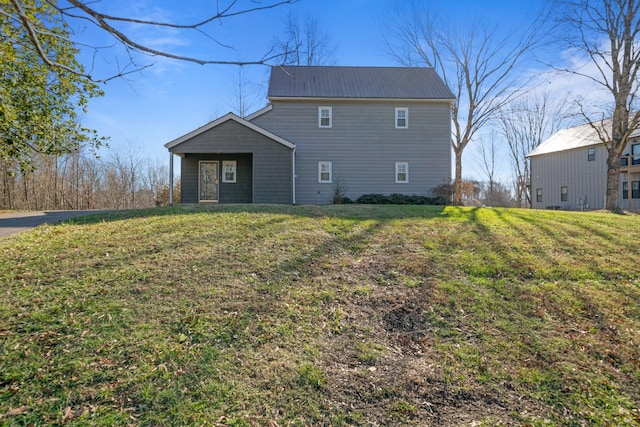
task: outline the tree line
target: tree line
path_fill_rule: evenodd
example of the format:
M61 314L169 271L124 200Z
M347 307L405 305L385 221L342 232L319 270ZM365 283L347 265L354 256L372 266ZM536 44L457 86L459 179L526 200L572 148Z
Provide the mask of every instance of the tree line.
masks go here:
M15 162L0 160L0 210L80 210L103 209L133 209L167 205L169 200L168 167L162 164L151 162L133 151L127 153L111 152L107 158L99 158L87 148L82 148L61 155L45 154L37 154L31 157L31 168L21 169ZM179 192L179 186L173 190Z

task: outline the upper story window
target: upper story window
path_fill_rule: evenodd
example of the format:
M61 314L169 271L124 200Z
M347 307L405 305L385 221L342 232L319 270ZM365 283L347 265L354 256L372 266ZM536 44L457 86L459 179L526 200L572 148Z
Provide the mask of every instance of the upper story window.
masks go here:
M399 107L395 108L395 128L408 128L408 108L404 107Z
M408 183L409 181L409 166L408 162L396 162L395 165L395 182L398 183Z
M332 107L328 106L319 106L318 109L318 126L321 128L332 128Z
M332 183L332 162L328 161L319 161L318 164L318 183Z
M636 165L640 164L640 144L633 144L631 148L632 158L632 165Z
M595 159L595 148L589 148L588 151L588 161L594 161Z

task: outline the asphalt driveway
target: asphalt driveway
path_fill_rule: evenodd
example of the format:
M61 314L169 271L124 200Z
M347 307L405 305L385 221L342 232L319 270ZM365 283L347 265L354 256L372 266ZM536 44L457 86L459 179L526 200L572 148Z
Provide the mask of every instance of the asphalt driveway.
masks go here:
M13 234L28 230L45 223L54 223L67 220L79 216L105 212L100 210L76 210L72 211L50 211L0 213L0 238Z

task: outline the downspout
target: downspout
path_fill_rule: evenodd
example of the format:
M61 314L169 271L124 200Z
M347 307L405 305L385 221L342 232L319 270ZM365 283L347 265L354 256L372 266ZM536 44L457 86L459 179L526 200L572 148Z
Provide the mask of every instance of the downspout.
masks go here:
M296 148L295 146L292 151L292 204L296 206L296 164L295 160Z
M169 153L170 157L169 170L169 206L173 206L174 202L173 197L174 199L174 163L173 154L170 150Z

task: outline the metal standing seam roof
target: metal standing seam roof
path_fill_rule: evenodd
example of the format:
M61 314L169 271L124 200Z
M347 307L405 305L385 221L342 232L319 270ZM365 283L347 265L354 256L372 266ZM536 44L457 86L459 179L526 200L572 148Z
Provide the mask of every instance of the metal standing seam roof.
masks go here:
M268 98L320 98L343 99L385 99L428 100L454 100L455 96L433 68L401 67L352 67L330 66L274 66L271 70L268 94Z
M532 157L540 155L563 151L600 144L603 144L596 132L589 123L561 130L554 134L525 156Z
M532 157L540 155L603 144L598 134L591 124L587 123L558 131L542 143L536 148L526 155L526 157ZM603 126L610 129L611 123L611 119L606 119L603 122L593 123L597 126ZM640 128L631 134L632 139L640 136Z

